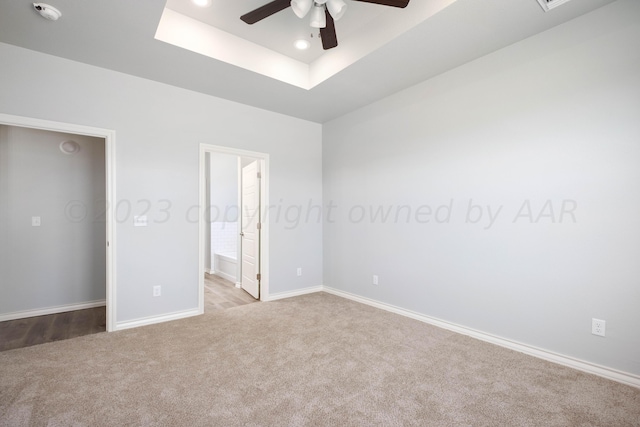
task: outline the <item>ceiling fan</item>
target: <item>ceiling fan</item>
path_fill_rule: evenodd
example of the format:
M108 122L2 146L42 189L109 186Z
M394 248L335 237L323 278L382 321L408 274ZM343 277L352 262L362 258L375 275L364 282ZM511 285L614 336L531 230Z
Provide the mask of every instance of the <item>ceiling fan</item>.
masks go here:
M241 16L241 20L248 24L253 24L287 8L291 7L296 15L301 19L311 11L311 17L310 26L314 28L319 28L323 47L326 50L334 48L338 45L334 22L340 19L346 10L347 6L343 0L274 0L256 9ZM353 0L358 1L400 8L405 8L408 4L410 0Z

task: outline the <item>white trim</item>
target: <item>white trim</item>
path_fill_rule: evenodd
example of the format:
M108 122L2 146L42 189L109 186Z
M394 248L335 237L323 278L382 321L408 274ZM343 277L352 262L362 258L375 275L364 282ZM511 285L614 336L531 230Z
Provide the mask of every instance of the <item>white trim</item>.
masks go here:
M193 309L189 310L156 316L151 316L143 318L120 322L116 323L116 330L122 330L155 324L160 323L192 317L201 314L198 309Z
M309 294L314 293L321 292L326 289L322 286L316 286L297 290L282 292L270 295L266 301L273 301L288 298Z
M240 207L242 202L242 157L238 156L237 159L237 199L236 204L239 208L239 215L237 219L237 227L239 228L236 239L236 260L240 260L240 262L236 262L236 277L234 281L237 288L242 288L242 282L241 284L242 276L242 237L240 233L241 232L242 220L240 213L241 209Z
M55 314L66 312L86 309L105 306L106 304L106 300L98 300L81 303L79 303L43 308L39 309L27 310L3 314L0 314L0 322L19 319Z
M260 169L261 177L260 181L261 187L260 193L261 213L262 217L260 220L261 225L260 236L260 259L259 261L261 278L260 285L260 297L262 301L268 300L270 296L269 276L270 260L269 243L270 225L269 227L270 220L266 215L268 214L270 205L269 200L269 188L268 184L270 177L270 170L269 155L265 154L261 158Z
M66 123L5 114L0 113L0 124L67 133L104 138L105 142L105 172L106 194L106 206L111 207L115 206L116 194L116 155L115 151L116 145L115 131L111 130ZM113 209L107 209L106 216L106 240L107 244L106 253L106 328L107 332L116 330L116 237L113 214Z
M235 283L237 279L237 277L232 276L224 272L220 271L217 271L212 273L213 274L229 281Z
M539 348L500 337L418 313L388 304L329 287L323 286L325 292L384 310L407 317L480 340L561 365L602 377L640 389L640 376L599 365Z
M206 205L207 201L206 190L206 152L201 143L199 153L199 208L198 245L199 260L198 277L198 314L204 314L204 284L205 262L204 258L206 253L205 248L206 240L204 234L205 230L206 230L204 221L205 221L203 210L206 212ZM210 254L211 262L213 262L213 254Z
M246 157L255 159L260 162L261 180L261 203L264 208L269 207L269 154L265 153L201 143L199 151L199 259L198 279L199 281L198 302L198 313L204 314L204 271L205 241L204 234L205 228L206 196L205 153L234 155L240 157ZM260 283L260 301L269 301L269 220L265 221L261 218L260 267L261 280ZM264 212L260 213L264 216Z

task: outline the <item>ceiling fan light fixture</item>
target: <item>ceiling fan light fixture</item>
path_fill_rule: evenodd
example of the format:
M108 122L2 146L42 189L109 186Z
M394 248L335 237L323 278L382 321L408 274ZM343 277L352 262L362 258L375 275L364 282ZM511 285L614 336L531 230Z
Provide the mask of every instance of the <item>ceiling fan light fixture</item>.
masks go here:
M326 5L329 12L335 21L337 21L343 16L347 9L347 4L342 0L328 0Z
M312 10L311 15L310 26L314 28L326 28L326 22L325 9L323 5L315 5Z
M295 14L300 18L310 14L310 26L315 29L319 29L319 37L322 42L322 49L327 50L332 49L338 46L338 43L335 26L335 21L341 18L347 10L347 4L344 0L271 0L271 1L241 16L240 19L247 24L254 24L283 10L291 7ZM355 1L372 3L384 6L404 8L409 4L410 0L352 0ZM568 0L538 0L541 1L570 1Z
M291 0L291 7L298 18L302 18L307 15L307 14L311 9L313 5L313 0Z

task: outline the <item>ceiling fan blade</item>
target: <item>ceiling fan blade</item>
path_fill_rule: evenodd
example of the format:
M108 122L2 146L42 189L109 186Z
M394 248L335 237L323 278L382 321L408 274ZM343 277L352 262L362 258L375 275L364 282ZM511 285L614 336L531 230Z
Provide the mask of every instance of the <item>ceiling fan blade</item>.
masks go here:
M381 5L401 8L405 8L408 4L410 0L356 0L354 1L366 2Z
M320 34L324 51L337 47L338 43L337 38L335 27L334 20L328 11L325 9L326 22L326 26L324 28L320 28Z
M275 0L241 16L241 20L248 24L253 24L274 14L290 6L290 0Z

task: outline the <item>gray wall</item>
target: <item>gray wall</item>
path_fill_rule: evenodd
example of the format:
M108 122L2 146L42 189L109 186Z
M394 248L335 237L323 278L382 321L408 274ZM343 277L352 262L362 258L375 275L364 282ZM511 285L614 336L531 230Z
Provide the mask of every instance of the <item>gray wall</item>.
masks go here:
M199 228L194 208L199 204L199 143L222 145L270 154L270 195L273 203L306 203L309 199L321 204L321 125L139 78L0 43L0 111L4 113L116 130L116 187L118 203L116 207L117 321L121 322L198 308ZM322 284L322 223L310 222L292 228L281 218L269 218L270 232L270 292L278 293ZM148 208L149 227L133 227L133 217ZM152 297L153 285L162 285L162 297ZM305 266L305 276L296 278L296 266ZM33 86L45 73L47 77L47 85Z
M212 208L210 221L215 222L234 222L238 220L238 156L215 153L211 155L210 171L211 185L211 193L210 195Z
M6 126L0 127L0 314L75 304L105 299L105 244L106 240L104 215L105 187L105 168L104 139ZM59 150L59 143L70 139L78 143L80 150L76 154L68 155ZM41 217L41 227L32 227L31 221L33 216Z
M640 50L640 1L619 1L583 17L482 58L326 124L323 129L324 202L336 204L333 217L327 218L324 235L325 285L537 347L640 375L640 283ZM388 220L360 219L362 209L393 208ZM592 317L607 320L606 339L590 334ZM380 285L372 286L372 274L379 274ZM404 205L396 222L395 209ZM495 220L490 224L489 209Z
M209 209L205 229L205 270L213 270L215 264L212 254L212 239L211 222L237 222L238 218L238 156L215 153L207 153L206 167L207 181L207 205Z

